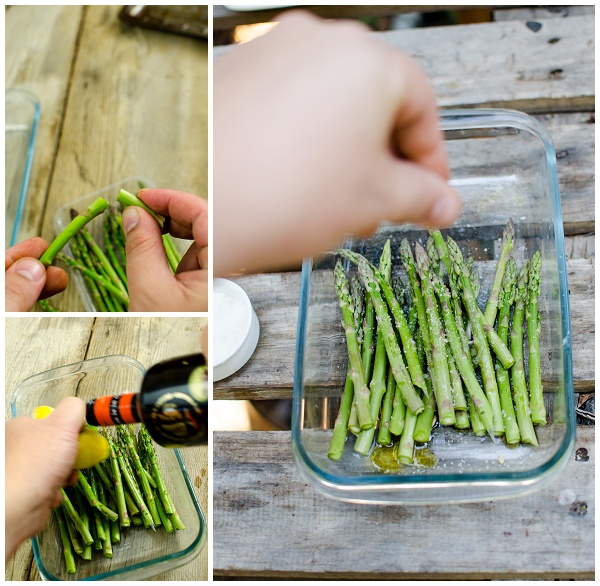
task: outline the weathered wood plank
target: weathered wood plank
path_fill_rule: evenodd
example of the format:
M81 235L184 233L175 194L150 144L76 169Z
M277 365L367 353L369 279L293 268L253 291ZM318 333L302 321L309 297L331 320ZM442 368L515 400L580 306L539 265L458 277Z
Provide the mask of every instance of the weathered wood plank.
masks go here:
M559 578L592 579L594 574L594 493L595 446L593 428L579 427L576 447L588 449L589 461L570 461L558 478L530 495L510 499L458 505L396 506L357 505L339 502L322 496L301 477L292 459L289 432L220 432L214 434L214 513L213 564L215 576L255 576L279 578L330 579L554 579ZM587 512L581 516L573 512L575 502L587 503Z
M595 15L595 8L593 5L564 5L560 6L548 6L504 8L494 7L493 12L494 21L517 20L532 20L552 18L562 18L585 15Z
M29 90L36 95L41 105L41 112L33 162L20 240L40 234L45 206L58 140L60 134L72 63L76 49L76 42L82 16L83 6L24 6L14 5L6 12L5 35L5 78L6 88L20 88Z
M257 314L261 329L258 345L252 358L244 367L226 379L214 383L214 399L265 399L290 398L292 393L300 277L300 273L274 273L270 274L236 277L236 282L243 287L249 296ZM568 259L568 272L573 343L573 366L575 391L583 392L594 388L594 369L595 365L594 346L594 321L590 319L590 309L593 305L595 268L593 259Z
M189 38L125 25L118 20L119 6L88 6L86 10L82 34L75 63L55 169L43 223L42 234L46 239L54 237L52 218L58 206L130 176L141 176L160 186L184 190L203 196L207 196L208 158L207 82L208 52L206 43ZM71 288L56 298L56 306L62 310L83 310L75 288Z
M414 57L430 79L440 107L504 107L530 112L592 111L594 107L594 18L587 15L561 19L546 19L540 31L534 32L522 21L512 21L414 29L376 33L382 40ZM214 51L215 58L232 49L216 47Z
M42 371L85 359L117 354L124 354L136 358L147 368L158 361L199 351L199 329L208 322L206 318L143 318L133 317L111 318L76 318L46 317L14 318L6 318L6 364L11 366L6 369L6 412L8 417L10 396L17 383L28 376ZM182 456L204 513L208 512L208 447L204 446L182 450ZM18 550L15 556L7 564L5 576L7 580L22 579L40 580L35 564L29 539ZM154 580L193 580L208 579L208 551L206 547L192 563L154 578Z
M589 235L584 235L569 237L565 237L565 253L567 258L574 259L580 258L593 259L595 258L595 234L587 234Z

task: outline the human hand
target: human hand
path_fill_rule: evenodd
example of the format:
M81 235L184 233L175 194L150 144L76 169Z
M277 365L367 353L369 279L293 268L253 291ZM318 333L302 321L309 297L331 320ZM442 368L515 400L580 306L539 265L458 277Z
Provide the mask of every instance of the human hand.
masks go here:
M172 236L193 240L174 274L170 270L164 248L160 229L155 220L143 209L133 206L126 208L122 215L124 229L126 233L126 267L130 302L129 311L208 311L208 203L198 196L174 190L144 188L137 195L155 212L170 217L169 229Z
M33 237L7 249L5 253L5 311L29 311L38 299L44 299L65 290L68 284L68 276L64 270L55 266L44 267L38 260L48 246L47 242L40 237Z
M22 541L43 530L51 509L57 507L61 501L59 489L72 481L73 468L78 448L78 437L85 420L85 403L76 397L69 397L62 400L53 412L45 419L35 420L28 417L20 417L7 421L5 427L5 509L6 513L5 530L5 555L8 560Z
M410 221L434 227L448 225L458 216L461 206L458 195L448 186L448 170L434 96L424 74L409 57L381 43L360 24L348 22L325 22L303 12L287 12L272 31L231 51L214 62L214 275L220 277L242 269L249 272L279 267L334 246L347 234L366 235L372 233L381 221Z

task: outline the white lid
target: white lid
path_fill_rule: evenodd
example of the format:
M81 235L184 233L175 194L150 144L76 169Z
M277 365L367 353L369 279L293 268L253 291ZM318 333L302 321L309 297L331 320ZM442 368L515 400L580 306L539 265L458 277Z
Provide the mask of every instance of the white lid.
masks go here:
M259 324L256 314L246 293L239 285L227 279L215 278L213 282L213 344L212 348L213 364L213 381L219 381L231 375L241 368L251 357L257 345L259 336Z

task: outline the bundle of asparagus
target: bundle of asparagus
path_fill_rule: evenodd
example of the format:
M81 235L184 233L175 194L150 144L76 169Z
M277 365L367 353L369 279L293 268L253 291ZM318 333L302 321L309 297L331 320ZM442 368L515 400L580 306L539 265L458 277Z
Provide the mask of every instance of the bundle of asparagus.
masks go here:
M56 258L69 267L81 273L86 287L98 312L127 311L129 304L128 287L126 273L125 238L121 217L115 206L110 206L108 202L102 198L98 198L83 212L79 213L75 210L71 210L72 222L56 237L39 261L48 266ZM117 199L123 208L132 205L142 207L152 215L162 229L166 219L152 210L136 196L122 189ZM165 251L171 271L175 272L181 259L181 255L169 233L162 235ZM102 240L103 248L94 237L86 225L103 213ZM39 306L46 311L58 311L47 301L42 301ZM61 252L66 245L70 250L70 255Z
M115 435L107 427L102 432L110 444L110 458L86 471L79 471L77 485L66 490L61 488L63 500L60 506L54 510L59 530L67 572L71 574L76 573L75 552L84 560L92 560L92 551L102 551L103 557L112 558L114 544L120 543L125 537L122 529L138 525L154 530L161 525L168 534L185 528L170 497L160 470L154 445L145 427L141 424L137 436L133 425L115 427Z
M400 256L408 278L408 285L392 274L390 241L385 242L378 269L361 255L346 249L338 250L339 255L357 266L358 274L350 282L339 259L334 270L336 293L341 311L349 358L345 386L328 453L329 459L340 460L349 431L356 436L354 451L365 456L371 452L377 430L376 444L383 446L395 445L394 453L397 461L404 464L413 464L415 443L429 442L436 417L440 425L471 431L477 436L503 437L507 444L539 445L533 424L546 425L546 416L542 392L539 342L541 323L538 307L540 291L541 255L538 250L519 270L512 255L515 235L515 225L510 220L503 231L502 246L485 312L478 306L479 280L471 259L465 261L459 247L451 237L444 238L439 230L432 230L425 248L416 242L413 251L405 238L400 245ZM529 358L528 389L524 363L524 326L526 316Z

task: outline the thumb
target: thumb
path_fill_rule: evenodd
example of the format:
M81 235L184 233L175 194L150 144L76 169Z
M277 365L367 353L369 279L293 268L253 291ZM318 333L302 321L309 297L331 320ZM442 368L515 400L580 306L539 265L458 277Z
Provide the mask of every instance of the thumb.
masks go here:
M412 222L423 226L435 228L451 225L458 217L462 209L462 202L456 191L449 186L446 180L437 173L429 170L420 165L407 161L400 161L396 159L391 161L380 177L380 187L388 210L384 219L400 222Z
M12 264L5 272L5 307L6 311L27 311L32 308L39 297L46 281L46 272L45 268L40 261L34 258L21 258Z
M77 437L85 422L86 407L84 402L80 399L76 397L67 397L61 400L52 413L46 418L47 423L51 423L58 428L66 430L74 434L74 437Z
M154 298L162 296L161 287L169 287L174 275L170 271L159 226L153 218L145 210L131 205L123 211L122 217L124 229L126 233L126 268L129 292L131 300L147 297L150 291Z

